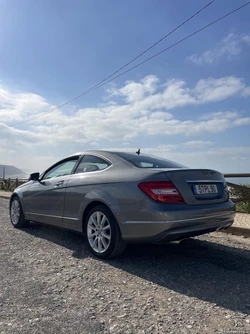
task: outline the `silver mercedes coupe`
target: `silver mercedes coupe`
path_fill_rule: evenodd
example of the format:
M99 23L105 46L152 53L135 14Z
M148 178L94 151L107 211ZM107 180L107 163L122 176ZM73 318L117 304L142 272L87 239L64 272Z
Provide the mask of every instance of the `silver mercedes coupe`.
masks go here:
M235 206L229 198L229 192L223 175L219 172L207 169L190 169L168 160L142 154L138 151L134 153L99 151L89 151L75 154L60 161L49 168L42 174L36 173L31 174L28 182L16 188L10 199L10 218L14 228L22 228L27 226L30 221L34 221L53 225L83 233L87 244L92 253L101 258L110 258L121 254L127 243L165 243L171 241L179 240L227 228L234 222Z

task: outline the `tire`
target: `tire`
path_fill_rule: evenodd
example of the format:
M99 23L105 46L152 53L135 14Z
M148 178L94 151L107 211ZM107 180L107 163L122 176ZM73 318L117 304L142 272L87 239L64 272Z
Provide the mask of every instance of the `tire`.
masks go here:
M125 249L126 245L122 239L119 227L115 218L111 211L104 205L99 205L92 208L88 214L84 223L84 232L86 240L88 247L93 254L98 257L104 259L112 258L117 256L121 254Z
M19 199L17 196L15 196L11 199L10 206L10 218L12 225L16 228L23 228L28 226L29 225L29 221L25 220L25 216L24 216L20 200Z

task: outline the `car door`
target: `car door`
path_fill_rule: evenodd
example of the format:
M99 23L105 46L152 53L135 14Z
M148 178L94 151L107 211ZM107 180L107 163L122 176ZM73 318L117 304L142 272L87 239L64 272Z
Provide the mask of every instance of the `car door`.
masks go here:
M65 196L65 206L63 219L63 223L65 227L75 230L80 231L82 230L82 216L81 216L83 208L87 205L89 200L86 201L85 195L98 188L95 187L101 188L98 186L102 180L103 171L111 166L111 162L106 159L102 157L91 154L87 154L82 157L74 172L70 177L68 181Z
M46 223L55 225L62 226L62 219L64 207L65 192L68 180L74 168L77 163L79 156L75 156L64 160L54 165L44 173L38 181L34 181L31 185L29 189L29 194L28 199L26 196L26 218L28 219Z

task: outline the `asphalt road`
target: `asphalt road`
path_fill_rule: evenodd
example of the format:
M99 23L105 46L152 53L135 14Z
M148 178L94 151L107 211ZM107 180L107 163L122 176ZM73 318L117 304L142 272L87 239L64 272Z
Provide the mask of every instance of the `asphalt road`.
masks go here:
M8 213L8 200L0 199L0 334L61 333L73 334L98 333L139 333L250 333L250 239L218 233L196 238L183 245L175 244L156 246L130 246L120 258L103 262L92 257L85 246L81 236L64 230L34 223L28 229L16 230L10 225Z

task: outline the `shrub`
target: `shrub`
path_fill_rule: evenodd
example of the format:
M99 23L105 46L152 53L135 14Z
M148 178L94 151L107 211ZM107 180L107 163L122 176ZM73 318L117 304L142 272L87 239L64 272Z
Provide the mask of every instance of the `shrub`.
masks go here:
M236 210L240 212L250 213L250 185L248 184L239 184L242 186L249 188L249 190L247 189L239 188L235 188L231 186L229 188L230 195L231 197L236 199L238 198L249 197L249 200L248 200L244 202L240 202L236 203Z

